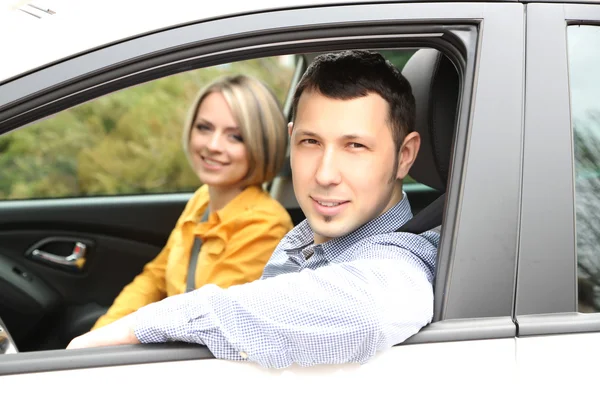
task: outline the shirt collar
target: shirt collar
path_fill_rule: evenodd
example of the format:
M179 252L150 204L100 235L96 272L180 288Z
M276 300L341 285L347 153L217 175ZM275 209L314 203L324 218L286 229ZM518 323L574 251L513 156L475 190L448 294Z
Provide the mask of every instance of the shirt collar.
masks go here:
M256 198L259 197L263 190L260 186L253 185L246 188L222 208L216 212L219 221L223 221L238 218L240 212L249 208L256 204Z
M404 224L413 217L409 201L404 191L402 200L397 203L384 213L363 225L356 230L347 235L333 239L320 245L322 248L326 258L330 261L334 259L346 249L364 238L380 234L393 232ZM293 253L297 253L314 242L314 233L306 219L293 229L285 239L287 242L286 251L288 254Z
M211 213L210 220L216 223L233 218L237 218L239 212L246 209L250 206L256 203L256 199L263 191L261 187L254 185L246 188L222 208L215 213ZM198 207L195 213L188 215L185 221L191 221L196 223L200 222L208 206L209 202L208 187L207 185L203 185L199 190L203 192L204 201Z

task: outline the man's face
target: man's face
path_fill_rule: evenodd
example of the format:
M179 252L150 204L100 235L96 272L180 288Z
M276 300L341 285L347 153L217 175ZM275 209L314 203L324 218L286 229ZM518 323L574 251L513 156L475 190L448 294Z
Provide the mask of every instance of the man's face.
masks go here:
M416 131L407 136L409 149L405 150L407 140L403 143L401 152L396 151L388 118L388 104L380 95L372 93L364 97L348 100L339 100L326 97L316 91L306 91L300 97L294 124L289 126L291 141L291 162L294 190L299 203L315 235L315 243L320 243L349 234L367 222L383 213L402 199L401 184L396 180L403 178L412 164L420 143ZM409 159L403 160L405 152ZM399 155L400 163L396 162Z

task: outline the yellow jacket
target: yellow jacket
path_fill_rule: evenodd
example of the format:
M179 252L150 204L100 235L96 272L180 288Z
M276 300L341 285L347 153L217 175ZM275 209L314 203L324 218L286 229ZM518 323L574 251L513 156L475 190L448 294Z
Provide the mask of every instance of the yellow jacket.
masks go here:
M92 329L97 329L135 311L143 306L163 299L168 296L184 293L186 289L186 283L191 249L196 235L202 239L202 246L198 258L195 281L196 288L209 284L215 284L223 288L256 280L261 277L263 269L279 242L293 226L289 215L283 206L258 186L248 187L219 211L211 213L205 223L200 221L209 203L208 186L201 186L188 202L165 246L155 259L147 264L139 275L123 289L105 315L99 318Z

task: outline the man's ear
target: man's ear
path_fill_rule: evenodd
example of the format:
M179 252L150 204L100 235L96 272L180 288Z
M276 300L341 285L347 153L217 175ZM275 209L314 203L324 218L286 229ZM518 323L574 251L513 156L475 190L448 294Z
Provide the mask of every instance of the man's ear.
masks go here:
M293 122L289 122L287 126L288 126L288 133L290 137L291 138L293 130Z
M396 179L404 179L408 174L410 169L414 163L417 157L419 150L421 142L419 132L413 131L405 137L398 153L398 159L399 159L397 172Z

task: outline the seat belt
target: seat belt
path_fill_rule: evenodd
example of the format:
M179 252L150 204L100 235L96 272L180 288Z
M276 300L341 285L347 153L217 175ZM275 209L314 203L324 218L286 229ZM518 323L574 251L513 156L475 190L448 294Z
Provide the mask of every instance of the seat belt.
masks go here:
M190 257L188 269L186 289L186 292L189 292L195 289L195 274L197 267L197 263L200 250L202 245L202 241L200 237L195 236L194 241L191 252ZM200 222L206 222L208 219L209 211L208 206Z
M420 234L435 228L441 225L443 221L443 215L446 196L445 192L425 208L420 211L419 213L395 231L398 232L406 232L416 234Z

